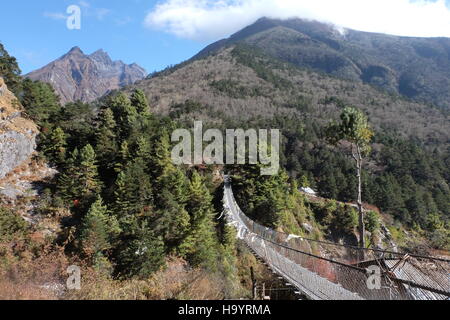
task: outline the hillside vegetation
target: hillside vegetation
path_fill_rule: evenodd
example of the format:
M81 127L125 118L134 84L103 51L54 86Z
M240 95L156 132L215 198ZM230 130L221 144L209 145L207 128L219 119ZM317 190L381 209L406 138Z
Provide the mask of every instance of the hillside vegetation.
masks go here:
M177 105L189 100L203 105L203 110L187 110L192 114L201 118L230 119L238 117L244 120L258 117L269 118L276 116L295 116L303 118L315 119L323 124L335 117L344 106L349 105L355 106L365 111L374 127L385 132L392 132L406 138L412 138L430 145L446 145L449 140L449 116L434 108L402 99L400 96L384 94L369 85L332 78L326 75L300 69L267 56L257 49L246 46L240 46L225 49L214 55L198 60L167 73L137 83L134 87L142 89L157 112L167 114L177 110Z
M376 132L371 155L365 164L363 200L377 206L384 212L392 215L397 222L426 233L437 244L448 243L449 237L445 227L450 213L448 205L450 198L448 166L449 162L449 117L437 108L406 100L397 95L384 93L369 85L330 77L326 75L304 70L266 55L256 48L244 44L220 50L213 54L179 66L136 84L137 88L142 89L158 112L180 120L188 127L192 127L192 119L206 121L208 125L220 128L281 128L283 133L283 163L291 177L315 188L325 197L345 201L354 201L356 197L356 179L351 159L324 143L324 129L330 120L335 119L346 106L353 106L361 109L368 115L370 123Z
M338 31L334 26L318 22L298 19L282 20L263 18L252 25L236 33L228 39L222 40L209 46L197 56L202 57L227 46L242 43L258 47L266 53L283 61L302 67L321 72L344 79L359 81L373 85L389 92L396 93L419 101L436 105L448 111L450 98L448 89L450 85L450 40L446 38L424 38L402 37L349 30Z

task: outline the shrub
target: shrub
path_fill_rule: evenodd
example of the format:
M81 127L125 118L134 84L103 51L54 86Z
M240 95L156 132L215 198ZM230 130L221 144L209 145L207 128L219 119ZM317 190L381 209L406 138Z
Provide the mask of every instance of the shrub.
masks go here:
M369 232L373 233L379 230L380 228L381 223L380 222L380 218L378 214L374 211L368 211L365 216L365 220L366 228Z
M28 225L24 219L18 215L8 209L0 207L0 242L10 241L14 238L19 237L23 237L27 233L29 229Z

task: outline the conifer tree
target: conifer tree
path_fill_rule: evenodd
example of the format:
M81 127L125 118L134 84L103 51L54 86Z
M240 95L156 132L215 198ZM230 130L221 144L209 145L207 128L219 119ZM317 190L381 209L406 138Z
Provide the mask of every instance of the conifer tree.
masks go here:
M152 203L152 189L149 177L145 172L145 165L142 160L137 159L129 165L129 166L119 173L115 187L115 198L114 211L122 226L125 231L132 233L136 223L138 216L145 216L150 214Z
M49 84L37 81L33 81L29 79L25 79L22 83L22 93L20 96L20 101L25 108L28 115L42 127L46 126L48 121L55 117L61 110L61 106L58 98L52 86Z
M136 150L135 154L136 158L140 158L146 165L146 172L148 169L148 164L149 164L151 160L151 156L152 152L150 143L148 139L144 136L142 136L138 138L137 143Z
M72 152L65 169L59 180L59 190L63 198L70 201L76 201L74 202L85 204L93 200L101 190L101 181L99 180L95 152L91 145L87 144L80 152L76 149Z
M189 192L188 188L189 182L186 177L185 173L179 168L175 168L173 172L166 177L164 183L173 195L176 202L183 206L187 205L186 204L188 199L188 192Z
M57 187L58 185L58 191L62 198L68 201L75 201L78 194L78 184L75 180L79 163L79 152L76 147L70 154L67 160L61 175L59 177Z
M168 249L173 252L177 252L180 245L187 235L190 228L190 217L183 205L176 201L176 197L168 188L164 188L160 198L161 200L158 207L160 208L157 213L157 217L153 227L154 231L162 235Z
M168 175L174 171L174 165L171 158L169 137L166 131L163 131L156 140L154 147L151 164L154 179L159 182L163 181Z
M91 195L95 195L99 193L101 189L101 182L99 181L97 168L96 155L94 150L90 144L87 144L80 152L79 159L79 165L77 177L76 181L77 181L80 187L80 195L83 197Z
M114 163L114 160L117 154L118 149L117 140L117 133L116 135L117 125L112 111L109 107L101 111L97 120L97 129L95 134L96 142L96 150L99 160L102 165L108 169L111 169Z
M165 250L163 240L154 234L145 221L139 225L132 236L125 238L117 253L118 274L128 278L135 277L142 279L145 279L165 265L165 258L164 254Z
M20 77L21 71L18 65L16 58L9 55L9 54L0 42L0 77L4 78L5 82L9 89L13 92L18 96L19 91L21 84L21 79Z
M132 158L129 148L128 142L126 141L125 141L121 143L115 165L115 171L119 173L120 172L125 168L127 167Z
M217 260L217 254L218 242L215 234L214 221L213 223L214 216L212 204L212 198L208 190L204 184L200 175L195 170L192 175L191 182L189 188L189 197L186 208L190 215L191 219L191 224L189 234L180 246L180 253L193 265L200 265L212 269L216 268Z
M242 209L253 219L269 227L277 227L279 222L280 212L286 208L286 203L290 189L286 172L282 169L277 175L269 176L260 176L260 165L246 165L237 167L232 170L234 178L233 188L236 190L235 195Z
M121 231L118 223L115 217L110 215L107 208L103 203L102 197L98 196L97 200L92 205L84 218L80 227L80 238L83 252L88 256L94 265L104 257L106 256L108 251L112 248Z
M109 106L113 112L115 116L116 122L118 125L118 129L120 141L124 141L125 140L132 135L138 115L136 108L132 105L128 97L123 93L119 93L118 95L110 99Z
M148 101L143 91L139 89L135 89L132 94L130 98L131 104L137 111L140 115L149 115L150 113Z
M169 250L176 252L178 247L183 239L185 238L190 228L190 218L189 213L185 209L188 198L188 191L189 184L185 175L181 169L175 167L174 171L161 180L158 187L160 191L155 194L155 207L159 208L159 209L156 215L156 219L153 224L155 231L159 234L163 234L165 242Z
M66 136L63 130L59 126L51 131L50 135L43 144L43 151L45 155L49 158L50 162L58 166L62 165L64 163L66 155Z

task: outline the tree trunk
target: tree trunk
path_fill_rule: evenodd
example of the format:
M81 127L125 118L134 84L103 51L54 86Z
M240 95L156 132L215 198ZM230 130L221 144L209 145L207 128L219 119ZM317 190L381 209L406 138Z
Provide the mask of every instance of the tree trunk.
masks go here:
M362 199L362 158L361 151L359 146L357 146L357 167L358 189L358 199L357 203L359 215L359 245L361 248L365 248L365 232L364 215L364 211ZM360 260L364 260L364 250L362 250L361 249Z

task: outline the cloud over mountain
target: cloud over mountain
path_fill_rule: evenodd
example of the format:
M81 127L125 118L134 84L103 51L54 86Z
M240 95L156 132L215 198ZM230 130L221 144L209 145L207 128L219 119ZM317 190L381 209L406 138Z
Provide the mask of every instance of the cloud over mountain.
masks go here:
M339 27L349 28L364 31L384 33L405 36L432 37L450 37L450 9L446 4L445 0L430 1L422 0L312 0L165 0L160 3L147 15L144 23L147 27L161 29L180 37L203 41L208 41L226 37L264 16L283 19L296 17L317 20L334 24Z

